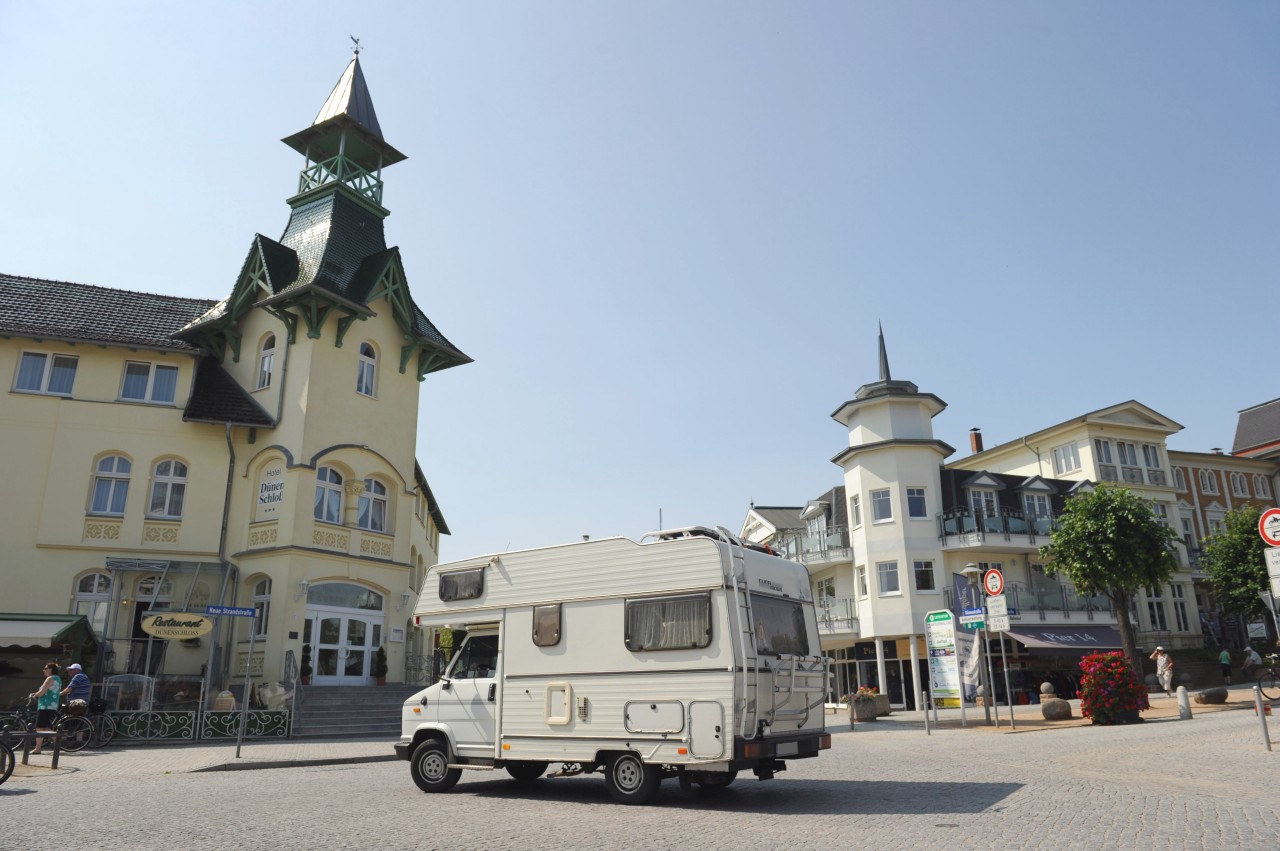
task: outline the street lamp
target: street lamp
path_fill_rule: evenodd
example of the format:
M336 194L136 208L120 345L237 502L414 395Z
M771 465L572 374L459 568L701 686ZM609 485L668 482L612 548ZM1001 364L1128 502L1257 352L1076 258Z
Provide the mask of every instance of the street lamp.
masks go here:
M987 652L985 634L985 628L979 627L977 637L979 643L978 670L980 683L984 696L984 714L987 724L992 723L991 706L993 698L992 688L986 670L986 660ZM976 563L968 563L962 571L970 587L972 608L981 608L981 592L978 587L982 576L982 571Z

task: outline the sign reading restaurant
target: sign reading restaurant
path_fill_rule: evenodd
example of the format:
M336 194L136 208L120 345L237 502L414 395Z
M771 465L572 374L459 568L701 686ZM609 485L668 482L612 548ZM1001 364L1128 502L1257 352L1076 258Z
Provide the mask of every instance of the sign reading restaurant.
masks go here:
M166 612L145 617L141 623L143 631L155 637L167 639L188 639L201 637L211 632L213 628L213 620L205 615L181 612Z

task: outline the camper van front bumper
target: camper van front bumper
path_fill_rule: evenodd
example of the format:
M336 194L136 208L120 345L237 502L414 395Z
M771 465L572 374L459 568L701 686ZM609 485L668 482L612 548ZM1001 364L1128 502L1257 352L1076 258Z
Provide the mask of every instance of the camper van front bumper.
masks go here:
M764 760L815 758L821 750L829 749L831 745L831 735L824 732L789 736L773 736L748 740L735 737L733 767L737 769L750 767Z

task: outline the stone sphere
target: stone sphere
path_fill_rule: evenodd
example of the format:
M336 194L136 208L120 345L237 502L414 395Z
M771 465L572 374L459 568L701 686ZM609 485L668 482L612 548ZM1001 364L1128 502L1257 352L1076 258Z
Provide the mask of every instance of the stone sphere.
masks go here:
M1040 685L1039 691L1042 695L1051 696L1055 695L1055 687L1052 682L1046 681Z

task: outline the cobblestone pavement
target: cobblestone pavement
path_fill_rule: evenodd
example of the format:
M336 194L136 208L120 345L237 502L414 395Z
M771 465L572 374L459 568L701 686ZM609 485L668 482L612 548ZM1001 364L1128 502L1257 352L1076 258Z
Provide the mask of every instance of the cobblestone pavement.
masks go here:
M643 808L612 804L599 775L516 784L501 773L468 772L452 793L425 796L411 783L406 763L389 761L390 741L246 743L237 761L234 744L116 749L68 755L59 770L22 766L0 790L0 811L6 815L0 847L18 849L89 848L166 849L290 848L322 843L324 848L733 848L868 847L878 849L978 846L999 849L1273 849L1278 846L1274 781L1280 774L1280 719L1269 720L1275 752L1267 752L1253 711L1196 711L1195 719L1177 720L1176 701L1160 697L1145 723L1126 727L1035 726L1029 706L1019 733L946 723L926 736L919 714L907 713L852 728L829 715L834 747L817 759L795 761L773 781L760 783L746 775L722 794L682 793L675 781L666 781L657 803ZM230 764L259 766L257 771L213 770Z

